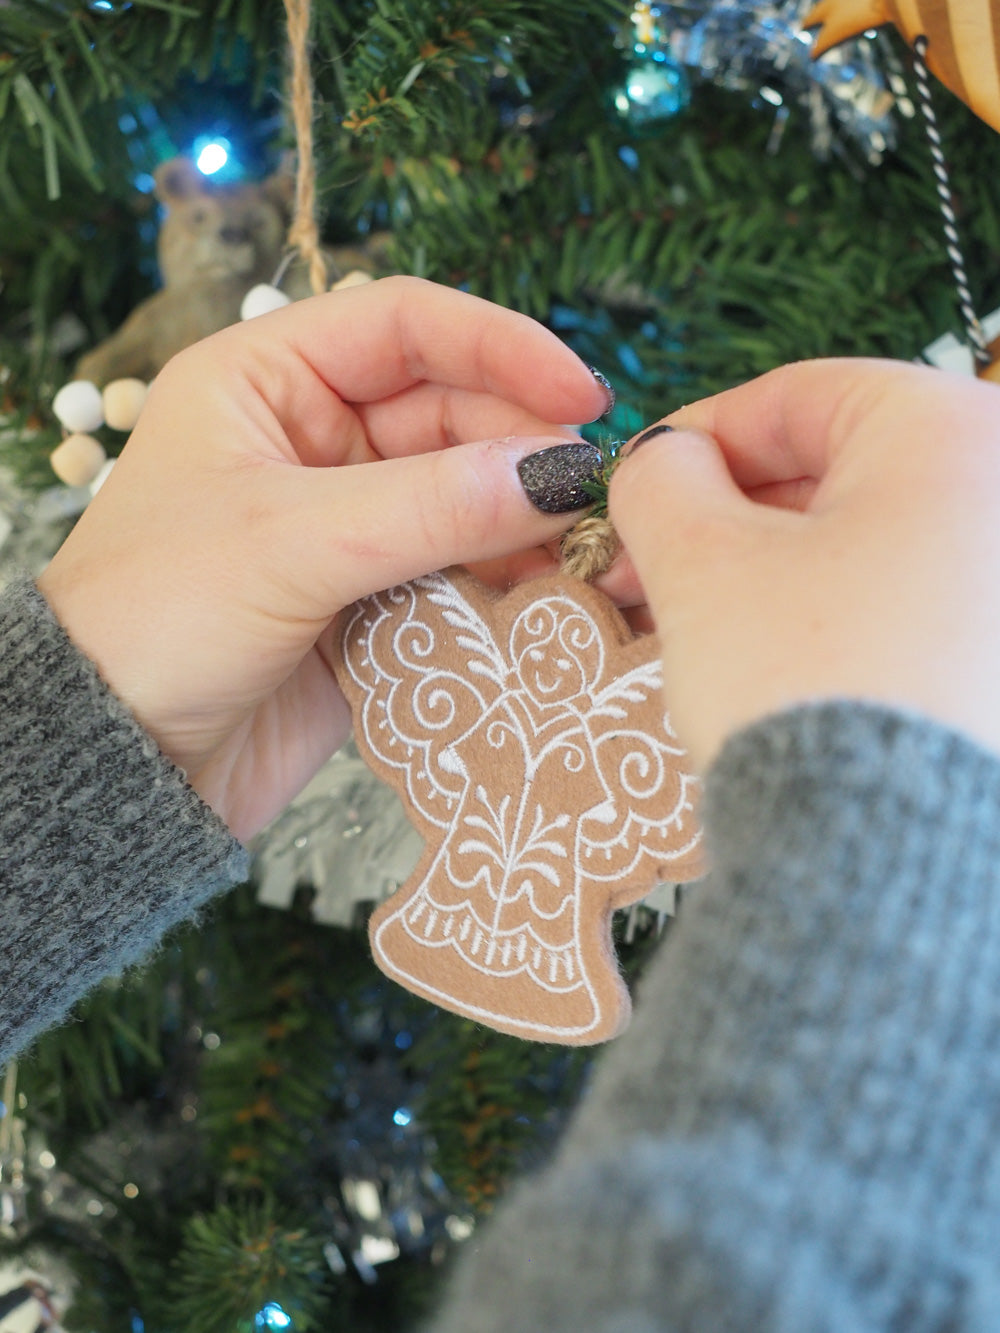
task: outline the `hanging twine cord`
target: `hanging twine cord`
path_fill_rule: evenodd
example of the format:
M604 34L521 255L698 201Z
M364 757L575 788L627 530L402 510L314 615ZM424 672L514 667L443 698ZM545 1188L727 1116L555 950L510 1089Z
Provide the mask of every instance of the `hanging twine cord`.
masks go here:
M308 265L310 286L315 295L327 289L327 272L320 246L316 212L316 197L312 126L313 116L313 92L309 56L310 0L284 0L292 70L291 79L291 103L297 150L295 213L287 238L290 246L294 246Z
M600 461L593 477L585 488L594 501L594 509L577 522L563 537L561 543L561 570L568 575L590 581L607 571L622 546L607 512L607 497L612 473L620 460L622 441L608 438L599 443Z
M926 61L928 41L925 35L916 37L913 46L913 64L919 101L930 148L940 210L943 218L946 247L959 300L960 308L967 335L977 362L988 365L991 360L983 330L974 309L964 260L961 249L947 164L944 155L933 104Z
M620 541L614 528L607 516L589 516L580 520L564 536L561 543L561 571L589 582L609 569L620 548Z

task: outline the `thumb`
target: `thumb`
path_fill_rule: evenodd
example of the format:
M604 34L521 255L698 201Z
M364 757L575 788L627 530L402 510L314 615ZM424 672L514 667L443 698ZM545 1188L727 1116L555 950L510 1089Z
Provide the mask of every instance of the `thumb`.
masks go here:
M609 492L609 515L633 563L659 628L664 630L666 615L680 611L685 589L696 583L703 586L705 577L743 551L761 508L747 498L734 481L718 444L706 433L661 425L644 433L614 471Z
M598 448L557 435L550 438L518 437L457 445L441 450L331 469L295 469L286 479L294 489L294 509L287 509L281 547L297 573L335 610L371 593L454 564L471 564L508 556L557 538L591 502L579 483L595 474L600 457ZM542 512L519 477L518 462L545 449L546 474L552 478L557 512ZM286 522L289 512L295 512L295 524Z

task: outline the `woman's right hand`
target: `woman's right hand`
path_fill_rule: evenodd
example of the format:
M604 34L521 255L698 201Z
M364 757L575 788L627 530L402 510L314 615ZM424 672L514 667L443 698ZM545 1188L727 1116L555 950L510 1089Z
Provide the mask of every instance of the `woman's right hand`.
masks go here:
M611 514L644 590L662 642L667 707L697 767L704 772L729 734L766 715L807 701L848 697L919 710L1000 753L1000 387L912 364L858 359L798 362L665 417L672 430L652 435L615 470L610 497Z

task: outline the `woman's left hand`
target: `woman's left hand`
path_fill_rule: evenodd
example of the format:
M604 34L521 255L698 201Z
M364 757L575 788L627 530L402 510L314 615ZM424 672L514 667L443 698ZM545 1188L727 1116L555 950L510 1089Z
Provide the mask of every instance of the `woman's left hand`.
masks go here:
M350 716L331 669L332 620L343 607L364 595L451 564L493 561L545 544L574 520L536 511L519 483L516 465L526 454L579 437L560 423L591 420L608 408L607 394L581 360L535 321L459 292L411 278L392 278L299 303L228 329L181 353L158 374L136 428L107 480L38 584L77 646L237 836L246 840L279 812L346 737Z

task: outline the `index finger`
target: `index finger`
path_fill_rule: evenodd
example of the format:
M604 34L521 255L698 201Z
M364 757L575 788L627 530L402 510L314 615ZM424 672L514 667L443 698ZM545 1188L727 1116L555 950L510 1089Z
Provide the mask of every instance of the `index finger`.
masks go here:
M370 403L388 398L423 381L491 394L516 404L545 421L575 423L592 420L608 409L607 394L584 363L557 336L533 319L463 292L411 277L393 277L301 301L239 326L257 386L277 411L296 414L323 409L323 388L352 404Z
M902 411L912 411L916 422L929 427L927 414L937 411L953 413L956 385L975 386L978 382L915 364L868 358L839 358L808 361L783 366L747 383L685 407L665 418L671 426L698 429L716 438L735 482L747 493L794 494L799 483L821 481L840 452L863 426L877 432L880 425L898 427ZM993 386L979 385L986 392Z

